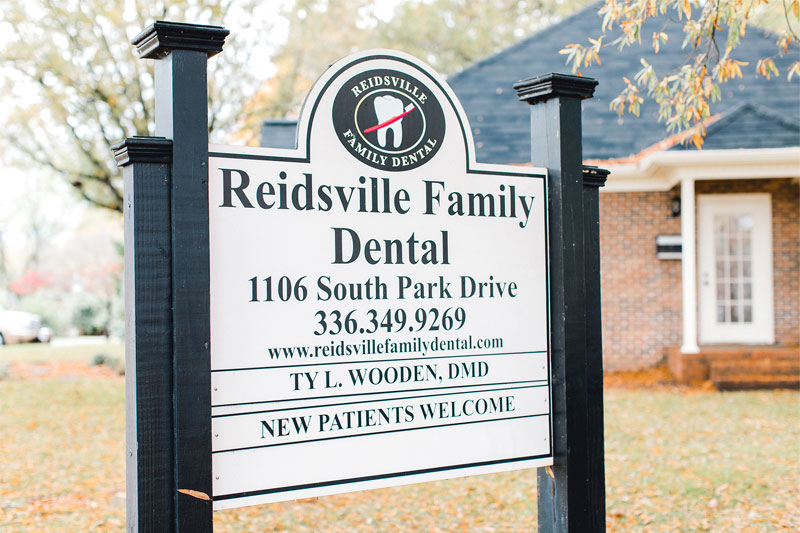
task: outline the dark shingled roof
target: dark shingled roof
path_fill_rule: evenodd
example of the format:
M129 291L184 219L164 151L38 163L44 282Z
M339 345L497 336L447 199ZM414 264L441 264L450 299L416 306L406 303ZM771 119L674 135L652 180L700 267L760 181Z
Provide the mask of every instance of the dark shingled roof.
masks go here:
M276 148L296 148L296 139L297 119L270 119L263 122L261 132L261 146Z
M467 113L473 132L478 160L491 163L525 163L530 161L530 120L527 106L519 101L512 87L517 80L551 72L568 72L564 56L557 52L571 42L586 43L586 37L599 35L601 20L597 13L600 4L596 4L469 67L447 79ZM601 55L602 65L583 70L582 74L596 79L600 82L593 98L583 102L583 149L585 159L609 159L634 155L668 137L663 123L658 123L656 105L648 99L642 104L640 118L627 114L621 118L609 109L609 103L624 87L623 75L633 80L643 55L658 72L668 72L685 61L688 52L681 48L683 25L673 13L648 21L643 28L643 45L627 48L620 52L610 47ZM786 73L791 62L800 58L800 50L795 46L787 57L774 59L782 75L767 81L753 72L758 59L776 55L775 36L751 26L733 57L751 63L743 69L744 77L732 80L721 87L723 100L712 105L712 113L723 113L723 117L708 128L705 149L769 148L800 146L800 82L786 82ZM663 27L671 38L656 55L649 44L651 33ZM265 137L261 144L276 146Z
M765 107L749 102L744 102L730 109L717 121L706 128L706 135L703 149L766 148L797 146L800 142L800 121L788 119L781 115ZM670 149L675 150L690 149L691 144L678 144Z

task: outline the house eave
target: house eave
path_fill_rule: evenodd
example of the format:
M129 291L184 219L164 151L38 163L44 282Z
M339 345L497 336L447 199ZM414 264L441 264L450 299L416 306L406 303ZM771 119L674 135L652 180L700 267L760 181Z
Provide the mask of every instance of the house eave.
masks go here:
M586 162L607 168L611 173L603 192L631 192L664 191L672 189L684 178L691 178L697 180L723 180L785 178L800 178L800 146L784 148L755 149L663 151L645 155L635 163L615 164L611 161L592 160Z

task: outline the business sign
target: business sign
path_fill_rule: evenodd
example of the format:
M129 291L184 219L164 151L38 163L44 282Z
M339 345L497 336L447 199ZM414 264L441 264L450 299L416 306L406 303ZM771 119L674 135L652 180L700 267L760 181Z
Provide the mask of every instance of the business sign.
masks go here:
M209 162L213 491L215 509L552 464L548 336L548 289L546 237L546 177L544 169L476 164L470 127L454 93L433 70L411 57L396 52L374 51L348 57L329 68L312 89L299 121L296 150L211 146Z

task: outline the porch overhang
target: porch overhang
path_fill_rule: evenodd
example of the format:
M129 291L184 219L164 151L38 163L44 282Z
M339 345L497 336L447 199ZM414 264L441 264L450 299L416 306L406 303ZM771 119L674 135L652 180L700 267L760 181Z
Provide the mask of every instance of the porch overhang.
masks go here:
M597 165L607 169L611 172L609 180L601 193L628 192L668 191L687 178L695 180L723 180L789 178L800 179L800 146L785 148L718 150L699 150L663 151L625 158L602 160L587 160L586 164Z

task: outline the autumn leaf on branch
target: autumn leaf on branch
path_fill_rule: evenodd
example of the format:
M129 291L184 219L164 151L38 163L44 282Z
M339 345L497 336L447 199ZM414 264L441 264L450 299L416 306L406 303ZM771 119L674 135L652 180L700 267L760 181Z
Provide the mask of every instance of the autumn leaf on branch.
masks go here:
M750 64L734 56L750 26L756 21L776 32L776 45L774 55L760 58L755 66L755 73L767 79L784 75L790 83L795 76L800 77L800 61L794 61L782 72L774 59L797 53L798 34L795 28L800 28L800 0L719 0L711 2L696 0L606 0L599 10L602 20L599 37L588 37L588 44L569 43L561 51L573 72L600 62L601 49L612 46L620 50L642 43L643 36L649 35L653 53L658 54L671 37L662 21L667 18L682 21L682 47L686 53L684 62L667 71L658 71L642 57L640 70L634 75L635 83L624 77L625 86L610 103L610 109L620 114L631 113L638 116L645 94L657 104L659 118L670 132L679 132L697 126L697 131L688 137L699 148L705 133L704 122L709 118L711 104L721 99L721 85L744 75L742 68ZM658 27L646 34L647 23Z

